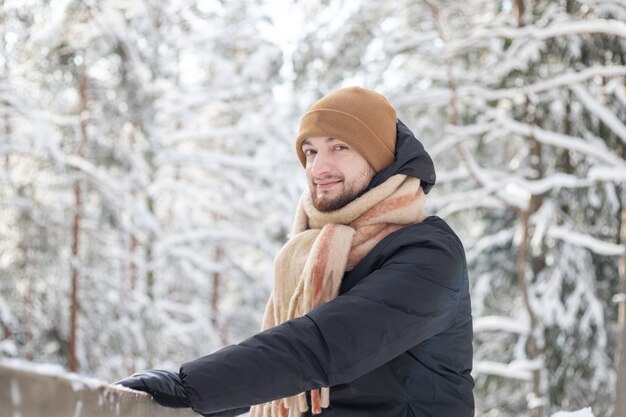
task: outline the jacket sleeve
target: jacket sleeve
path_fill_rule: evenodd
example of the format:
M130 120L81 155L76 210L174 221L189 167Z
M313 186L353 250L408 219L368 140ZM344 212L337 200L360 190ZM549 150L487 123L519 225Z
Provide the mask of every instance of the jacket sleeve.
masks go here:
M318 387L348 383L375 369L432 336L444 331L454 320L462 293L466 268L462 246L452 238L446 237L422 244L404 247L386 260L381 267L365 277L351 289L330 302L318 306L306 315L257 334L237 345L229 346L214 353L184 364L180 371L182 382L186 389L193 409L203 414L252 405L297 394Z

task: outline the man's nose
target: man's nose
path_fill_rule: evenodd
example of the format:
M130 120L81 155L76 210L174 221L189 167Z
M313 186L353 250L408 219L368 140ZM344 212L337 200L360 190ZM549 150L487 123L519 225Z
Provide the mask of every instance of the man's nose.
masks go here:
M330 159L328 155L322 152L318 152L315 156L314 160L312 161L311 172L313 176L317 177L322 175L330 171Z

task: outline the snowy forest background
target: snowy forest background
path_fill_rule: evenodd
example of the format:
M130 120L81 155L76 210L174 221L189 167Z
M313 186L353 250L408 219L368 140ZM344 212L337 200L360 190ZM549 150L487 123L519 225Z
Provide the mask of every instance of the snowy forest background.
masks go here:
M429 196L428 210L451 223L466 246L473 298L477 416L547 416L554 412L591 406L595 416L626 416L626 354L620 359L620 338L624 339L626 268L626 23L626 0L400 0L390 1L358 0L3 0L0 9L0 357L59 364L73 371L110 382L145 368L177 369L181 363L256 333L270 288L272 258L285 240L297 199L306 184L292 147L300 115L316 98L340 86L361 85L384 93L431 153L438 169L438 183Z

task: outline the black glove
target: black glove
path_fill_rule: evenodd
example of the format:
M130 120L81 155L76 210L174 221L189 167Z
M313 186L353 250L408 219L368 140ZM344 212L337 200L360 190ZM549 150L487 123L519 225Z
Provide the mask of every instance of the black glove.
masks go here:
M190 403L188 397L182 384L178 373L162 370L149 370L136 373L122 380L114 383L131 389L145 392L151 395L157 403L164 406L176 408L183 408L190 407Z

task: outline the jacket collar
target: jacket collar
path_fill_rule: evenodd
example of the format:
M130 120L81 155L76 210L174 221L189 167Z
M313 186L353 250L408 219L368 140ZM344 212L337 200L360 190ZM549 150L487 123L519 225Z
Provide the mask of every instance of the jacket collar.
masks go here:
M430 156L426 151L424 147L407 126L398 119L396 126L396 146L394 162L390 165L376 174L372 179L366 190L367 191L383 183L390 177L396 174L403 174L420 179L425 193L429 192L435 184L436 176L433 162Z

